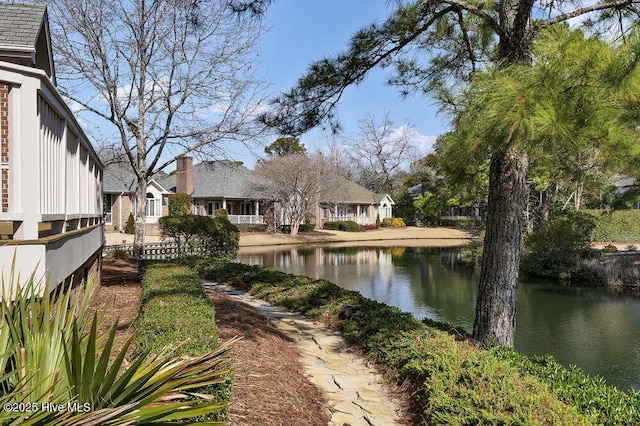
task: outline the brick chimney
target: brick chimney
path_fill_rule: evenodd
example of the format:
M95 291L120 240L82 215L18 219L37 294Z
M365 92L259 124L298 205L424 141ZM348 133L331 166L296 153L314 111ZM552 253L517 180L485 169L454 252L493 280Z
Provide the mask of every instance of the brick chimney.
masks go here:
M177 158L176 179L176 192L186 193L192 196L193 192L193 158L189 156L182 156Z

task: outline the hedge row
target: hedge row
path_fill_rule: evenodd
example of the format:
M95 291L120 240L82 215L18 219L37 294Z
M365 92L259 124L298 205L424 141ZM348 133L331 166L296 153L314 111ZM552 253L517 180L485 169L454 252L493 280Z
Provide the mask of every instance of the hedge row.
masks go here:
M605 242L635 243L640 241L640 210L580 210L594 217L596 226L593 232L592 237L592 241Z
M200 279L196 273L187 266L166 262L144 262L145 271L142 287L140 314L136 322L135 346L137 351L142 352L158 353L162 348L168 346L177 347L175 355L195 357L208 353L219 347L221 343L216 326L214 307L204 292ZM225 384L213 385L197 392L213 395L226 404L230 401L233 375L231 372Z
M362 232L366 229L355 221L330 221L323 224L323 229L328 230L335 230L351 232Z
M608 386L600 379L587 376L578 369L567 369L547 358L531 359L514 351L504 349L480 350L469 340L456 338L448 333L416 320L413 316L397 309L365 298L356 292L344 290L326 280L319 280L272 271L258 267L212 260L191 262L199 273L220 282L247 289L253 295L327 323L338 328L346 339L362 348L399 383L409 382L413 387L424 418L429 424L640 424L640 397L638 393L628 394ZM344 307L347 303L356 306L355 314L348 319L343 318ZM242 279L243 272L250 272L251 276L248 283Z

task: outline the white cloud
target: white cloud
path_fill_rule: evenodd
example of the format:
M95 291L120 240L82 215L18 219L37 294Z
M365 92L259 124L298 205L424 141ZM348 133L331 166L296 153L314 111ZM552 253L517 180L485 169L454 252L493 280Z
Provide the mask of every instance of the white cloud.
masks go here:
M415 135L413 136L412 140L418 151L421 157L433 152L434 150L433 148L437 138L437 136L429 135L425 135L420 133L416 131Z

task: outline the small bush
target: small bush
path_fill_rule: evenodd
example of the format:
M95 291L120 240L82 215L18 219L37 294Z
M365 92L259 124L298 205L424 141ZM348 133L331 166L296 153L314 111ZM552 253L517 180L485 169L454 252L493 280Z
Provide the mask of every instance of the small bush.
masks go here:
M617 247L615 245L609 244L605 246L604 246L601 251L604 253L617 253L618 251Z
M214 214L215 216L215 218L219 219L228 220L228 211L225 209L217 209Z
M186 193L177 193L169 195L168 200L168 216L177 216L191 214L192 196Z
M216 210L216 217L190 215L161 217L159 221L162 236L172 238L178 246L179 255L202 255L230 259L236 256L239 246L239 229L225 217L226 210Z
M354 221L334 221L332 222L325 222L322 228L329 230L336 230L350 232L364 232L365 228Z
M122 249L114 249L110 251L109 250L108 257L115 259L125 260L129 260L129 255L127 251Z
M381 225L382 227L386 227L399 228L406 227L406 225L403 219L401 218L384 218Z
M315 224L311 223L304 223L299 226L299 232L313 232L315 229Z
M528 273L541 276L558 277L568 274L579 259L583 258L590 252L591 235L595 227L595 223L590 216L579 212L572 211L561 214L540 225L538 229L528 236L525 241L527 252L522 261L522 268Z
M125 232L127 234L134 234L135 232L135 219L133 213L130 213L130 214L126 223Z

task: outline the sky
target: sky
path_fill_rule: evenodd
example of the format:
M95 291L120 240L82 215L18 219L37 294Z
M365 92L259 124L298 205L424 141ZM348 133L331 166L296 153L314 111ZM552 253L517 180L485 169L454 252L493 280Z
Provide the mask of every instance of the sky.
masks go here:
M346 49L350 37L359 29L374 22L382 22L388 15L393 3L385 0L274 0L265 17L269 30L261 39L259 50L259 76L269 84L270 99L292 88L313 61L334 55ZM391 70L376 70L360 85L348 88L338 106L338 116L345 133L352 135L358 131L358 121L370 113L381 119L386 109L390 112L396 128L406 123L413 126L416 132L415 141L423 153L427 153L436 137L447 130L447 119L436 114L437 109L431 100L423 96L413 94L403 99L398 89L385 84L391 74ZM334 136L340 144L341 138L320 129L314 129L299 137L309 151L323 148ZM253 166L255 160L252 155L242 151L232 154L249 166ZM255 154L261 153L263 148L257 148ZM266 140L266 145L274 140Z

